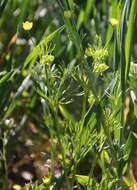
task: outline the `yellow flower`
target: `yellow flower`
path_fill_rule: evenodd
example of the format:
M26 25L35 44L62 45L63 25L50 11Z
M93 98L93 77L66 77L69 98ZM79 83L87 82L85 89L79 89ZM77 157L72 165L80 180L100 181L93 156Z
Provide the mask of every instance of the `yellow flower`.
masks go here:
M45 175L42 179L43 183L47 185L49 185L51 183L52 175L50 168L48 168L48 172L46 177Z
M45 176L42 178L43 183L47 185L50 184L51 180L51 177Z
M16 190L22 190L22 187L20 185L16 184L14 186L13 184L13 189Z
M119 23L119 21L115 18L110 18L109 20L110 24L114 27L118 25Z
M24 30L31 30L33 26L33 22L26 21L25 23L24 21L22 26Z
M72 12L70 10L66 10L65 12L64 10L64 17L70 19L72 15Z

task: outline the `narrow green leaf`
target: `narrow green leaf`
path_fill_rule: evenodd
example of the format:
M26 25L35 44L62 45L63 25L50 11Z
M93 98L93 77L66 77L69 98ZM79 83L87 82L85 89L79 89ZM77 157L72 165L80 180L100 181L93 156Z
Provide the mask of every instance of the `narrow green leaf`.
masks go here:
M79 29L84 21L85 19L85 12L82 10L81 10L78 18L77 25L77 29Z
M131 59L132 48L133 42L133 37L134 27L136 15L137 9L137 0L133 0L132 3L130 11L129 19L128 24L128 28L126 37L125 50L126 66L126 76L125 74L126 80L127 80L129 72Z
M12 80L13 76L18 72L18 69L14 69L16 70L12 70L12 71L7 73L1 78L0 79L0 85L10 80Z
M69 5L72 10L73 8L73 4L74 4L73 0L68 0Z
M4 10L8 1L9 0L2 0L0 3L0 17L1 17Z
M128 138L126 142L124 154L126 156L125 159L126 160L128 160L132 149L133 137L131 132L129 136L128 137Z
M137 133L132 132L133 136L137 139Z
M128 17L126 17L129 11L129 2L130 4L129 0L126 0L124 6L122 13L120 25L120 45L119 43L120 49L120 77L121 83L120 81L121 91L121 103L120 120L121 125L120 138L120 143L122 146L124 139L124 125L125 127L124 118L124 109L125 95L126 89L125 72L126 67L125 54L125 33L127 28L126 27L126 18Z
M76 176L78 183L82 185L83 186L87 185L90 179L91 182L93 179L91 180L89 176L80 175L76 175Z
M8 80L11 74L12 73L7 73L9 74L5 74L0 80L0 85Z
M64 30L65 26L64 25L62 26L47 36L43 39L41 43L48 43L54 39L58 34Z
M5 119L9 117L12 113L16 107L16 101L13 100L9 105L7 110L4 115L4 118L2 119Z
M87 18L88 19L91 12L94 6L95 0L87 0L87 2L85 12L85 19L87 22Z
M75 118L72 116L74 115L72 115L66 110L64 106L60 105L59 104L59 109L64 118L71 121L75 124L76 122Z

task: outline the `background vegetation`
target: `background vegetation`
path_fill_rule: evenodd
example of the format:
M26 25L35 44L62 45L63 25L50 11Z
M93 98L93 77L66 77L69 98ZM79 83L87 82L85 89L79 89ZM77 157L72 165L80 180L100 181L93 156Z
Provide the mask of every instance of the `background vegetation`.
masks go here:
M137 40L136 35L137 27L136 20L137 0L117 0L113 1L105 0L100 1L92 0L35 0L31 1L25 0L0 0L0 58L0 189L5 190L11 189L18 190L35 190L64 189L107 190L112 189L116 190L137 189L137 162L136 158L137 140L137 102L136 98L137 92L137 67L136 63L137 51ZM33 26L30 31L23 28L25 21L33 22Z

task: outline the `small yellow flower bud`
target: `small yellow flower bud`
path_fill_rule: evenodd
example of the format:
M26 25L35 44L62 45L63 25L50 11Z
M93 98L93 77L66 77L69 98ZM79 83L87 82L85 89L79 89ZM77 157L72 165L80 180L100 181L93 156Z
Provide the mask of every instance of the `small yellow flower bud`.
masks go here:
M118 20L114 18L110 18L109 21L112 26L115 27L119 24L119 21Z
M24 30L29 31L27 30L31 30L33 26L33 22L25 21L27 22L24 22L22 26Z
M65 12L64 10L64 17L70 19L72 16L72 12L70 10L66 10Z

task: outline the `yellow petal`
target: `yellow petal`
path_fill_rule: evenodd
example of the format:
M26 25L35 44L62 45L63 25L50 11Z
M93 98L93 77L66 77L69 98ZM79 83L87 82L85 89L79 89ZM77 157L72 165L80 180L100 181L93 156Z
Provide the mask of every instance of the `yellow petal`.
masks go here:
M23 23L23 29L26 30L31 30L33 26L33 22L32 22L27 21Z
M16 190L21 190L22 188L20 185L16 184L14 186L13 184L13 189Z

